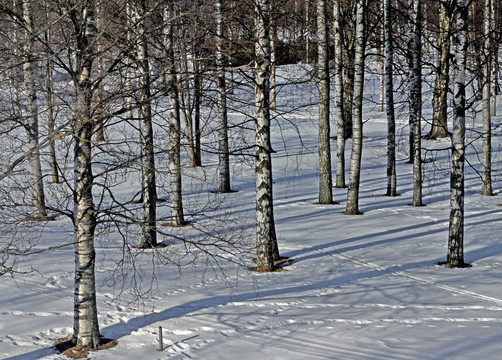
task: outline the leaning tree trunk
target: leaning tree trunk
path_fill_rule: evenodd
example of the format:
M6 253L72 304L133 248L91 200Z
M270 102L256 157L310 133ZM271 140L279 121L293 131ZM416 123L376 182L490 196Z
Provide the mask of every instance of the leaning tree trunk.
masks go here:
M412 130L413 140L413 195L412 206L422 206L422 170L421 147L421 125L422 89L421 56L421 0L412 0L413 4L411 11L411 22L412 30L409 35L412 37L411 46L411 63L410 76L411 80L410 99L410 123Z
M29 168L30 185L32 194L32 217L42 219L46 218L47 214L45 203L45 198L39 146L39 135L38 112L37 99L35 87L35 76L33 60L33 46L35 38L33 27L32 2L29 0L23 0L23 15L25 35L23 54L23 64L24 76L25 94L26 122L25 126L28 134L28 150L30 154L28 158Z
M175 226L180 226L184 224L184 218L182 200L182 182L180 158L180 144L181 138L180 111L177 79L175 66L174 41L174 26L173 22L174 16L173 2L169 1L164 7L164 24L168 24L166 27L165 39L167 52L166 57L167 89L169 100L169 152L168 156L169 160L168 168L170 176L170 197L171 219L171 224Z
M145 9L145 0L135 0L132 9L133 19L137 25L136 47L139 103L138 109L140 125L141 160L142 176L142 197L143 211L141 247L148 248L157 246L156 227L156 187L153 134L150 93L150 75L147 45Z
M357 0L356 9L355 60L354 64L355 71L354 86L353 123L353 137L351 157L350 161L349 184L345 214L352 215L360 214L359 209L359 196L360 174L362 155L363 126L362 119L362 108L364 77L365 38L365 16L366 0Z
M454 85L454 114L453 123L452 146L450 193L450 207L448 248L446 266L451 267L461 267L465 266L463 249L464 229L464 173L465 139L465 110L466 104L465 83L465 79L467 56L468 8L469 0L457 0L457 13L455 38L456 50L455 78Z
M391 0L385 0L384 5L384 24L385 70L385 88L386 106L388 130L387 140L387 187L386 196L397 196L396 163L396 147L395 122L394 99L393 95L394 91L393 86L393 62L394 55L392 37L393 39L392 24L392 18L393 14L391 4Z
M451 46L450 35L451 37L452 18L453 12L451 0L438 2L439 10L439 30L437 42L438 52L436 66L436 75L434 87L432 104L433 108L433 113L432 126L427 138L433 139L444 138L448 136L447 121L447 98L449 87L449 76L451 56L450 52Z
M230 177L229 147L228 138L227 102L226 97L225 70L225 65L223 43L224 37L222 0L216 0L214 4L217 24L216 33L217 37L216 42L216 57L218 98L217 103L218 105L219 131L219 192L224 193L231 192Z
M483 72L482 103L483 132L482 136L483 140L482 171L481 175L482 181L482 185L481 194L489 196L493 195L491 174L492 170L491 163L491 111L490 107L491 93L491 54L492 50L491 45L491 0L484 0L484 42L483 51L484 55Z
M269 0L256 0L255 4L256 10L256 17L255 26L257 37L255 48L255 92L256 126L255 130L256 152L255 156L256 166L255 172L256 176L256 235L257 269L261 271L271 271L275 269L274 261L280 258L277 243L273 210L272 171L270 140L269 75L270 60L269 45Z
M342 43L340 23L340 1L338 0L334 5L334 19L335 45L335 83L334 87L335 93L335 110L337 118L337 161L335 186L338 188L343 188L346 186L345 181L345 137L343 88L343 66Z
M326 0L317 0L317 6L318 60L318 74L319 82L318 86L319 98L319 129L318 144L319 166L319 198L318 202L321 204L332 204L332 185L331 162L330 137L330 115L329 111L330 105L330 85L329 76L328 53L329 49L328 44L327 21L326 20L327 15Z
M95 255L94 243L96 220L96 212L94 208L92 192L93 186L92 161L92 147L93 121L91 117L92 107L91 103L92 93L91 73L94 57L93 45L95 37L94 16L94 1L87 0L82 3L82 29L86 30L77 34L77 61L78 67L76 77L76 103L74 132L73 136L75 140L74 155L74 207L73 218L75 230L75 280L74 303L74 323L73 342L78 345L94 348L99 345L101 337L98 324L95 283Z

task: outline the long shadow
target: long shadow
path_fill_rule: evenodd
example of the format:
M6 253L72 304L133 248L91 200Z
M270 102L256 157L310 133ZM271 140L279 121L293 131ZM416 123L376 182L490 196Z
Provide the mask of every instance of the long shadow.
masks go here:
M397 242L408 239L411 236L416 237L435 234L443 232L446 230L441 228L435 229L431 229L413 233L413 235L405 234L362 244L356 244L342 248L338 248L328 252L318 252L321 250L360 241L370 238L383 237L402 232L421 229L433 225L437 225L437 221L431 221L424 223L411 225L396 229L382 231L370 234L357 236L344 239L307 248L299 249L299 250L284 254L284 256L295 258L295 262L316 258L326 255L371 247L373 246ZM495 209L490 211L466 216L465 227L480 225L488 223L493 223L493 220L483 220L476 222L469 222L470 219L478 217L484 217L490 214L499 213L500 209ZM297 256L303 253L310 253L313 252L315 253L301 257Z

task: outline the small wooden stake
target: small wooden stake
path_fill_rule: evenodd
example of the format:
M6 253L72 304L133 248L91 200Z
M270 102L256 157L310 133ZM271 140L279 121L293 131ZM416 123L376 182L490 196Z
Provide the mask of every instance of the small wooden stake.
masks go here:
M159 346L158 351L163 351L163 340L162 327L159 326Z

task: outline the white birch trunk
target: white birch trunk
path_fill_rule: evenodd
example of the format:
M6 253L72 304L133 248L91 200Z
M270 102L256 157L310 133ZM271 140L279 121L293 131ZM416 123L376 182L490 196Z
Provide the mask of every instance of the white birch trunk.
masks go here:
M451 55L450 53L451 47L450 35L452 26L453 16L453 0L447 0L438 2L439 10L439 32L437 41L438 53L436 63L436 75L433 93L433 101L432 99L433 113L432 126L428 136L429 139L433 139L444 138L448 136L447 121L447 97L449 88Z
M422 97L422 84L421 61L421 0L412 0L413 4L410 10L412 30L410 33L412 39L411 44L411 48L412 52L411 57L412 62L410 72L411 85L410 92L410 124L412 128L413 140L413 195L412 206L422 206L422 170L421 147L421 119Z
M483 141L482 168L481 179L482 177L482 184L481 195L485 195L489 196L493 195L492 189L491 170L491 101L491 56L492 49L491 42L492 33L491 32L491 0L484 0L484 14L483 21L484 25L483 30L484 39L483 50L484 59L483 68L482 105L483 131L482 135Z
M332 204L332 185L331 162L330 137L330 87L328 57L328 44L327 23L326 19L327 15L326 0L317 0L317 16L318 54L318 70L319 122L318 148L319 164L319 197L318 202L321 204Z
M340 24L340 0L337 0L334 6L334 14L333 12L334 22L335 48L335 82L334 86L335 96L335 111L337 118L337 156L336 175L335 186L338 188L343 188L346 186L345 181L345 131L343 102L343 57L342 50L343 46L342 42Z
M48 50L46 54L45 68L46 72L45 79L46 92L47 112L47 122L49 139L49 150L51 174L53 183L59 183L58 165L56 156L55 141L56 134L55 131L55 120L54 115L55 99L54 92L53 69L50 52ZM45 0L44 4L45 8L46 23L49 24L50 18L49 0ZM51 29L49 26L44 33L44 39L46 44L50 44L52 40L51 37Z
M392 37L393 39L393 23L392 18L393 14L391 4L391 0L384 0L384 21L385 65L385 88L386 106L388 130L387 141L387 187L386 196L397 196L396 163L395 116L394 106L393 71L393 63L394 55Z
M457 0L457 13L455 38L456 54L454 89L454 111L452 141L452 153L451 164L449 229L448 248L446 266L451 267L460 267L465 266L463 250L464 228L464 167L465 145L465 108L466 104L465 83L467 56L468 8L469 0Z
M170 197L171 219L171 224L175 226L180 226L185 223L184 218L182 200L182 182L180 158L180 144L181 138L180 111L177 78L175 64L173 22L175 15L172 1L169 1L164 7L164 24L166 24L165 34L166 48L167 52L166 57L167 88L169 100L169 161L168 168L170 176Z
M230 175L229 149L228 136L227 101L226 96L225 69L225 63L223 51L224 30L223 25L223 7L222 0L216 0L214 5L216 18L216 33L217 37L216 42L216 55L217 83L218 97L217 102L218 106L219 132L219 192L224 193L231 192Z
M100 334L97 316L95 281L95 263L94 234L96 223L96 213L94 207L92 193L93 184L92 163L92 136L94 124L90 115L92 94L91 73L94 56L92 47L95 36L94 17L94 4L92 0L87 0L82 3L82 29L86 30L78 34L77 45L77 65L76 90L77 100L75 112L75 124L74 137L75 141L74 154L74 209L75 245L75 280L74 303L74 323L73 342L78 345L94 348L100 344Z
M359 209L359 197L360 175L362 155L363 126L362 119L362 107L364 80L365 35L365 18L366 0L357 0L356 9L356 24L355 47L355 58L354 65L355 69L354 86L353 121L353 137L351 157L350 161L349 184L345 214L352 215L360 214Z
M271 271L275 269L274 260L279 260L279 255L276 236L273 210L272 171L270 140L269 78L270 64L269 41L269 0L255 0L256 15L255 28L257 38L255 48L255 94L256 126L255 130L256 152L255 156L256 166L255 172L256 176L256 236L257 270L262 271Z
M31 152L28 158L30 183L32 195L32 217L42 219L47 216L43 180L40 157L39 140L38 107L35 86L35 81L33 53L34 34L33 23L32 4L30 0L23 0L22 4L23 6L24 34L23 65L25 94L26 122L25 126L27 131L28 139L28 150Z
M141 247L149 248L157 246L156 233L156 184L155 173L154 148L150 93L150 75L146 33L145 0L135 0L131 9L134 23L136 23L137 39L136 49L138 81L139 103L138 111L139 115L140 129L142 184L142 195L143 213Z

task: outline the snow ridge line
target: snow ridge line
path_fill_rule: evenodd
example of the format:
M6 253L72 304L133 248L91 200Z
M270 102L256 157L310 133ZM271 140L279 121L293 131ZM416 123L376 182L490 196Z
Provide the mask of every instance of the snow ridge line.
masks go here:
M469 296L500 305L502 306L502 299L500 299L488 296L471 291L461 289L446 285L437 284L432 281L422 279L418 277L411 275L406 274L401 271L393 272L389 272L389 269L380 266L374 263L369 262L352 257L344 254L338 253L333 253L332 255L342 259L344 259L356 264L371 268L379 271L386 272L390 275L407 278L414 281L422 284L436 287L440 289L445 290L450 292Z

